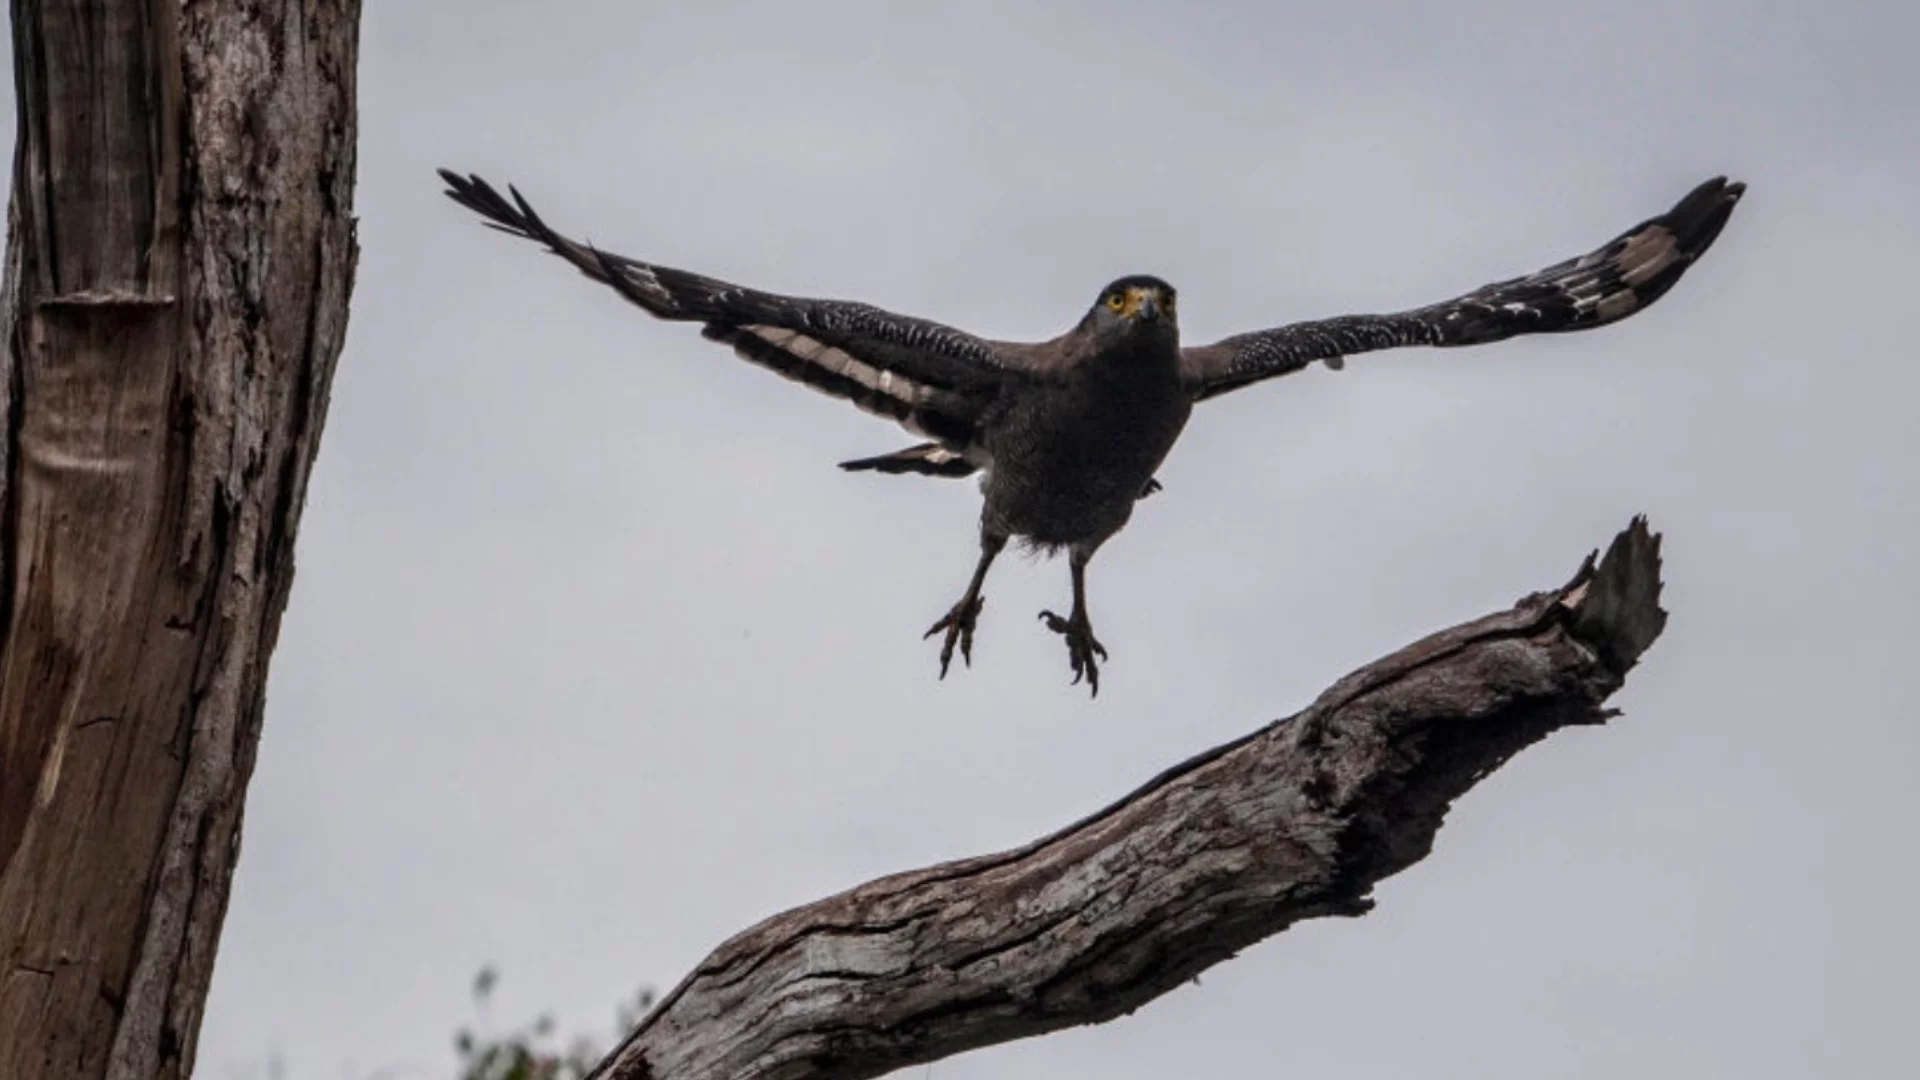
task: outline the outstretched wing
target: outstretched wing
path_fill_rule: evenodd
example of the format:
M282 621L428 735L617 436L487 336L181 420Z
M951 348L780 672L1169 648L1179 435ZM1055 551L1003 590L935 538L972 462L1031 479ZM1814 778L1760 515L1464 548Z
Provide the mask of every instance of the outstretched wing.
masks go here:
M1523 277L1491 284L1450 301L1396 314L1347 316L1240 334L1210 345L1181 350L1182 379L1196 401L1256 382L1300 370L1318 359L1337 367L1344 355L1411 345L1454 346L1493 342L1520 334L1580 331L1623 319L1648 306L1668 290L1716 239L1746 187L1721 177L1700 184L1668 212L1637 225L1595 251Z
M510 187L511 202L477 176L462 177L442 168L448 196L485 217L488 224L510 234L541 242L593 279L610 286L629 301L662 319L701 322L704 336L729 345L743 358L946 444L962 448L972 441L980 414L1009 382L1031 376L1030 348L984 340L942 324L898 315L861 303L781 296L600 251L549 229L517 191Z

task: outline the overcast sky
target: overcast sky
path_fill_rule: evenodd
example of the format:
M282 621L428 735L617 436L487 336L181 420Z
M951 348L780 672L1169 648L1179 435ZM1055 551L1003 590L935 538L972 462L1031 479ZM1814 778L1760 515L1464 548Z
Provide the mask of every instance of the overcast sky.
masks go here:
M1374 915L1298 926L1123 1020L939 1062L936 1078L1893 1077L1912 1067L1920 759L1920 429L1913 316L1920 231L1920 9L1909 3L1650 3L641 3L634 0L374 0L363 29L359 208L364 257L274 673L240 866L200 1050L201 1077L248 1080L278 1055L292 1080L448 1077L474 969L499 964L496 1025L555 1009L565 1029L606 1032L614 1003L642 983L668 988L722 938L767 915L886 872L1017 844L1098 806L1175 760L1302 706L1334 678L1417 637L1555 584L1641 510L1666 534L1669 628L1616 700L1627 714L1606 728L1565 731L1513 761L1455 808L1431 858L1380 886ZM1065 564L1007 558L991 579L973 667L936 682L936 644L918 636L959 595L976 550L972 483L840 473L833 463L906 445L901 432L738 361L688 328L655 323L530 245L493 234L440 196L439 164L519 184L553 224L615 250L783 291L857 298L1004 338L1051 337L1122 272L1156 272L1180 286L1188 341L1313 316L1418 305L1588 249L1722 171L1752 187L1712 254L1647 314L1598 332L1466 350L1378 353L1202 405L1150 500L1092 566L1092 612L1112 658L1091 704L1034 612L1067 601Z

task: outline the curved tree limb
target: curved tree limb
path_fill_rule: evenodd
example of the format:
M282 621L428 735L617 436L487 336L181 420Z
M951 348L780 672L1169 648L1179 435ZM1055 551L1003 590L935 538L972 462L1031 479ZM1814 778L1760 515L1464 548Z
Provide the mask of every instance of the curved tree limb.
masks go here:
M851 1080L983 1046L1120 1016L1301 919L1368 912L1373 884L1426 856L1449 803L1515 753L1564 725L1601 723L1613 714L1601 706L1661 628L1658 540L1637 517L1597 564L1591 556L1563 589L1527 596L1512 608L1438 633L1341 679L1305 710L1174 767L1110 807L1023 848L891 876L766 920L720 946L646 1018L594 1074L602 1080Z

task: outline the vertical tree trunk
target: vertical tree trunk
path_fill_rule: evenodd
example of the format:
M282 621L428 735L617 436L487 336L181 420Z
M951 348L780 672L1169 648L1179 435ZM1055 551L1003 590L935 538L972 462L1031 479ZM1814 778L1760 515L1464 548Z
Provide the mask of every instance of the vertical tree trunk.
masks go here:
M0 350L0 1078L144 1080L187 1076L238 846L243 798L259 734L267 665L293 573L292 546L344 330L356 249L352 214L358 0L11 0L19 115Z

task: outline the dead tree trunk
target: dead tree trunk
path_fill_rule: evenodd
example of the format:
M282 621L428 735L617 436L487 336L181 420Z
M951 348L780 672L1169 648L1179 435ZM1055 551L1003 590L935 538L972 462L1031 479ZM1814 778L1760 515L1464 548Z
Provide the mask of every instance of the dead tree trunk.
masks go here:
M39 1080L150 1080L188 1075L238 846L243 798L259 734L267 666L293 573L292 547L343 335L356 251L352 214L358 0L12 0L19 117L0 350L0 1077Z
M1637 519L1596 566L1591 557L1568 586L1522 599L1515 607L1437 634L1343 678L1304 711L1175 767L1107 809L1023 848L884 878L768 920L721 945L657 1007L595 1073L605 1080L856 1080L998 1042L1118 1017L1302 918L1366 913L1373 884L1426 856L1449 803L1516 752L1560 727L1606 720L1602 704L1662 628L1657 541Z

